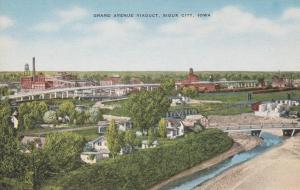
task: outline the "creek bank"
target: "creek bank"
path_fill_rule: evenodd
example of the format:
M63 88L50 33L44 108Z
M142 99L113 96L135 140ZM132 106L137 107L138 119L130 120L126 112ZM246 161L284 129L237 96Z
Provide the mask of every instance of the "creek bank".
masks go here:
M220 175L200 185L196 190L208 190L212 189L217 190L236 190L240 189L247 190L280 190L284 189L289 190L299 190L300 156L300 136L298 135L286 140L280 145L260 155L253 159L236 166L226 171Z
M232 147L227 151L213 158L203 162L202 163L191 168L183 171L168 179L163 181L160 183L152 187L151 190L156 190L163 189L167 186L173 183L186 177L191 176L194 174L199 172L210 168L215 166L220 163L230 158L239 153L246 151L248 151L254 148L262 143L262 141L259 137L246 135L241 133L238 133L234 134L230 134L230 136L234 141L234 143Z

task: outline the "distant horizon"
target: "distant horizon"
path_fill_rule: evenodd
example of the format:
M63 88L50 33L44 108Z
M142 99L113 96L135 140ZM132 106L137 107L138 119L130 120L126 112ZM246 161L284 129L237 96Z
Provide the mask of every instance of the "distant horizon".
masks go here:
M86 70L82 71L72 70L44 70L40 71L38 70L35 72L184 72L188 73L188 70L152 70L148 71L144 70L98 70L92 71ZM194 70L194 72L267 72L296 72L294 73L300 72L300 70L294 71L296 70L271 70L267 71L255 70ZM0 73L9 72L24 72L24 70L12 70L8 71L0 71Z

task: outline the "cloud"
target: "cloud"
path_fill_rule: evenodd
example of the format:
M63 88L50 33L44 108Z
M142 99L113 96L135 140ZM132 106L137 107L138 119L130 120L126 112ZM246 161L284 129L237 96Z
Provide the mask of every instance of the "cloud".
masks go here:
M282 19L287 20L296 20L300 21L300 8L290 8L286 10L285 10L282 16Z
M299 41L300 23L289 20L297 18L295 8L286 10L277 18L272 19L264 17L260 17L238 7L228 6L213 12L209 18L182 18L158 24L144 22L133 19L117 20L95 20L91 22L76 22L86 15L81 13L78 17L74 16L76 11L70 11L62 13L56 12L62 23L69 23L68 27L72 33L68 38L41 38L33 42L23 41L10 49L10 53L4 54L0 59L1 69L12 70L19 70L23 68L23 64L33 56L37 56L37 67L41 70L76 70L80 71L87 70L93 71L98 70L186 70L191 67L197 70L260 70L264 71L271 70L300 70L300 46ZM57 30L66 24L58 26Z
M3 30L4 30L13 26L14 24L13 20L6 16L1 16L0 14L0 31Z
M56 20L52 21L47 21L40 23L36 26L33 28L38 31L48 32L52 32L60 30L60 29L66 25L80 20L87 16L88 14L87 10L84 9L79 7L72 7L71 9L65 10L59 10L55 11Z

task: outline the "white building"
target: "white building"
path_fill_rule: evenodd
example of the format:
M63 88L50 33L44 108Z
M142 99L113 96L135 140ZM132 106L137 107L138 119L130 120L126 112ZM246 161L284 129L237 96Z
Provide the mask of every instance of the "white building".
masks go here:
M124 131L128 130L132 128L132 122L127 120L116 120L115 123L119 131L121 131L126 132ZM101 134L105 134L106 131L109 126L110 122L111 121L101 121L99 122L98 123L98 133Z
M109 158L109 154L110 152L107 146L107 142L104 136L101 136L96 139L92 141L89 141L86 145L85 150L80 156L82 161L83 161L90 164L96 163L97 161L102 159Z
M171 106L182 105L187 104L190 100L190 98L183 96L180 94L177 96L175 96L170 98L172 101Z
M166 125L167 133L167 138L174 139L176 138L184 135L184 126L181 120L180 119L168 118L166 119L167 123L167 127Z
M289 107L292 106L297 105L295 106L299 105L299 102L290 100L278 100L278 101L267 103L260 104L259 107L258 111L256 111L253 113L257 116L266 117L271 117L275 118L276 117L280 117L287 111L289 111Z

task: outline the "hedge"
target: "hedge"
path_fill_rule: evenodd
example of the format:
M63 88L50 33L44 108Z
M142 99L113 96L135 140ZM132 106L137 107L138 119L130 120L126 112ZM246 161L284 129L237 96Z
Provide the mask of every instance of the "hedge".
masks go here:
M103 160L94 165L84 166L76 170L47 182L43 189L66 189L70 190L93 189L109 190L130 189L146 189L178 173L179 172L192 167L229 149L232 145L233 141L226 134L219 130L215 129L208 129L197 134L193 134L189 135L184 138L174 141L174 143L154 148L141 150L131 154L117 157L114 159Z

